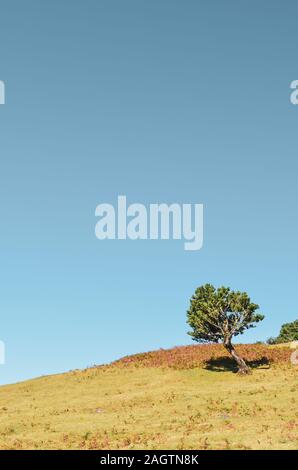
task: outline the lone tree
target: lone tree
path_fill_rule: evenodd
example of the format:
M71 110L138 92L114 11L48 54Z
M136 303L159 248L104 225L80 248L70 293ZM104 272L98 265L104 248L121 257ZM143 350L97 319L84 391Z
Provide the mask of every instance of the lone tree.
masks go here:
M232 343L232 337L241 334L247 329L254 327L257 322L263 320L264 316L256 312L260 307L256 304L252 303L247 293L231 291L228 287L221 287L217 289L211 284L207 284L196 289L195 293L190 300L190 307L187 313L187 322L192 329L189 333L193 340L203 343L217 343L222 342L224 346L236 362L239 368L238 373L245 374L250 373L250 369L242 358L237 353Z

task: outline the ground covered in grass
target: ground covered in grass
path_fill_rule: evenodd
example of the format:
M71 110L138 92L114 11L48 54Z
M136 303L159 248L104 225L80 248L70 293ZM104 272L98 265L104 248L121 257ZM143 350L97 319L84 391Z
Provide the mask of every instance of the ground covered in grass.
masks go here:
M193 345L176 347L171 349L163 349L124 357L114 363L119 366L129 366L133 365L137 367L143 366L150 367L169 367L177 369L186 369L200 367L204 367L213 370L222 369L235 370L236 366L234 361L221 344L206 344L202 345ZM242 344L237 346L238 353L245 358L247 364L252 367L268 365L286 365L290 363L291 350L288 343L282 345L269 347L264 344Z
M143 354L141 360L127 358L110 366L96 367L82 371L73 371L65 374L50 376L0 388L0 449L298 449L298 394L297 369L288 362L281 361L277 364L257 363L251 376L241 377L234 373L228 359L216 354L209 357L204 366L188 367L170 367L160 363L155 365L146 363L153 356L151 352L146 360ZM161 351L155 352L160 357Z

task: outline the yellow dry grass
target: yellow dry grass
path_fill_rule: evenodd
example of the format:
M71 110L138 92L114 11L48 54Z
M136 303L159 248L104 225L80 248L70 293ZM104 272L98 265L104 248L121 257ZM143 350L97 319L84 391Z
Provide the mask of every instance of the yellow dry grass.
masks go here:
M0 449L297 449L298 395L297 371L293 366L254 370L251 376L241 377L229 371L219 372L202 369L184 370L138 367L125 368L113 366L70 372L65 374L50 376L0 388Z

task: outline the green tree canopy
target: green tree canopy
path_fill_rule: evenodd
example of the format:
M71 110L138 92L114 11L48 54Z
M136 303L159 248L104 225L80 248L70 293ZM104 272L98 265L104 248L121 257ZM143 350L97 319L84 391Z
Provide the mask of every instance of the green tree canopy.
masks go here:
M293 341L298 340L298 320L295 320L295 321L288 323L282 325L281 328L279 335L277 338L269 338L268 343L270 344L274 344L285 343Z

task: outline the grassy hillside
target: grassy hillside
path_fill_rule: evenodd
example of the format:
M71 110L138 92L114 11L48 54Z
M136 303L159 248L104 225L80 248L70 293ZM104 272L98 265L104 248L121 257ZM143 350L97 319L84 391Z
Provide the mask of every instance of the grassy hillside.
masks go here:
M0 449L56 448L63 449L192 449L297 449L298 396L297 369L289 363L289 349L250 345L240 347L255 368L251 376L241 377L232 372L232 365L219 346L194 346L150 353L125 358L111 365L42 378L0 388Z

